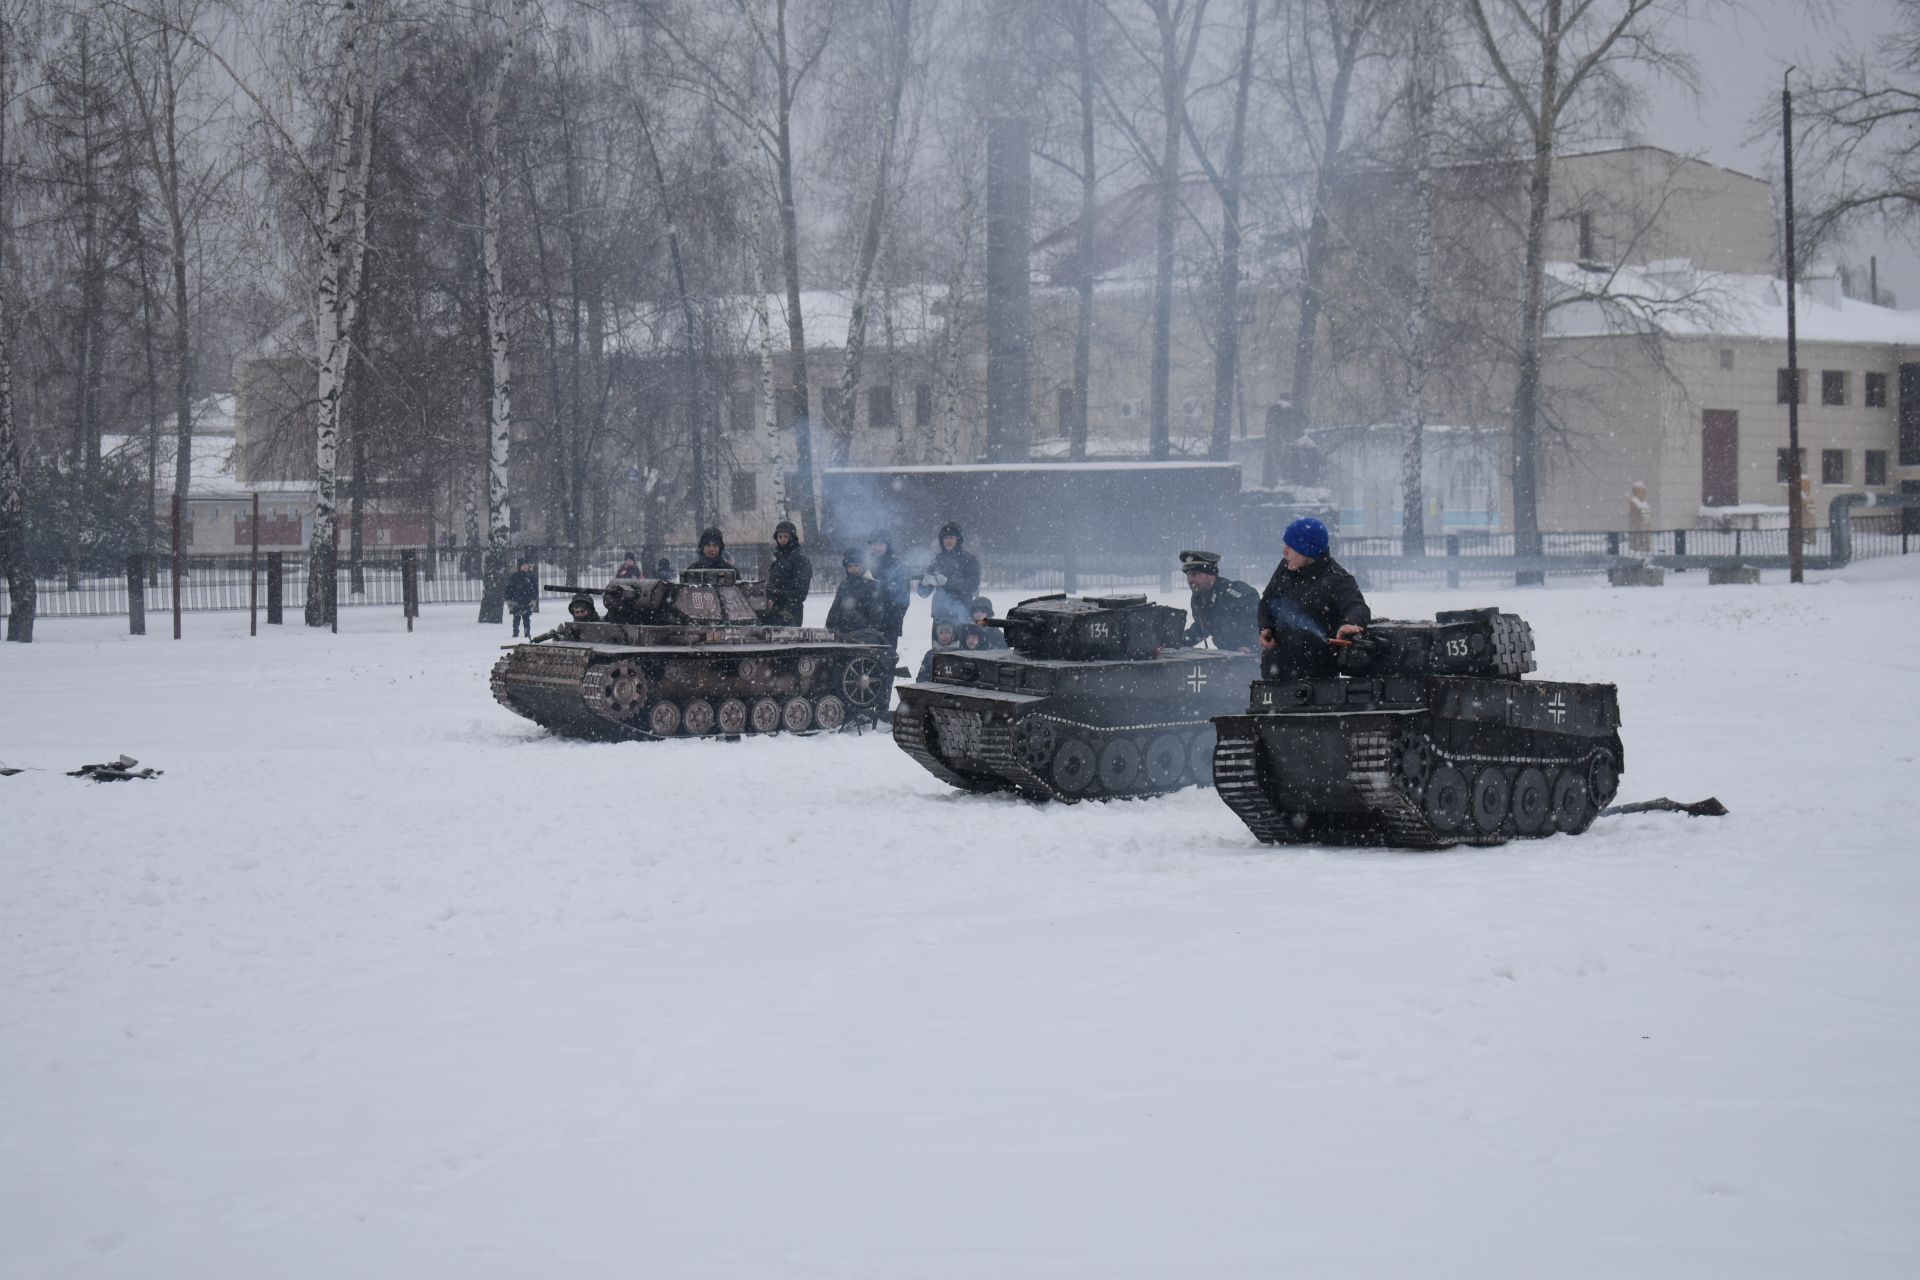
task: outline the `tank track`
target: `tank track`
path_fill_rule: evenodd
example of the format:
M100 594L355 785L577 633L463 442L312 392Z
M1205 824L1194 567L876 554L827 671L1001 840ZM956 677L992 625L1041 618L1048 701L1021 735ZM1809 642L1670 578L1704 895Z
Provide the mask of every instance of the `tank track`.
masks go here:
M1015 790L1027 796L1070 803L1084 800L1149 797L1208 782L1193 775L1193 736L1208 731L1207 721L1182 721L1111 725L1094 725L1039 711L1013 721L989 720L984 713L973 709L905 707L894 715L895 741L932 773L952 785L979 792ZM1140 768L1144 768L1146 748L1157 733L1179 734L1184 762L1178 779L1172 787L1155 787L1145 781L1118 789L1107 788L1097 764L1113 740L1133 739ZM1089 747L1095 767L1085 787L1067 791L1028 763L1020 745L1024 736L1042 724L1052 732L1056 751L1066 729ZM977 762L977 768L960 769L952 755ZM942 738L959 749L942 748Z
M1478 830L1469 813L1461 819L1462 830L1449 832L1438 829L1423 808L1425 779L1411 780L1395 769L1396 752L1407 749L1403 736L1384 727L1359 729L1348 734L1348 780L1367 805L1364 814L1289 814L1273 800L1260 757L1258 729L1235 716L1222 732L1215 753L1215 785L1221 796L1257 838L1266 843L1295 844L1310 842L1379 844L1409 850L1439 850L1459 845L1494 846L1516 838L1542 838L1568 829L1550 808L1536 831L1519 831L1509 810L1496 832ZM1545 773L1549 802L1567 772L1588 779L1605 747L1592 746L1575 756L1493 755L1443 752L1424 733L1414 736L1430 755L1426 779L1450 766L1469 782L1489 766L1512 773L1534 767ZM1588 796L1583 817L1570 829L1583 832L1611 796Z
M1261 841L1267 843L1303 843L1306 837L1288 825L1287 816L1271 799L1262 783L1257 737L1229 731L1220 734L1214 753L1214 785L1219 795Z

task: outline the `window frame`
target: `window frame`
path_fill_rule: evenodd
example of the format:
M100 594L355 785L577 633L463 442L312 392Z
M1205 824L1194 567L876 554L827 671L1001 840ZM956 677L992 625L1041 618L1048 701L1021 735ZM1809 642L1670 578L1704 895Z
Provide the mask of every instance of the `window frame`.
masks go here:
M1849 482L1848 477L1850 458L1850 451L1842 448L1823 448L1821 452L1820 473L1820 483L1824 486L1846 486Z
M1864 374L1862 406L1869 408L1885 408L1887 404L1888 375L1884 372L1870 371Z
M1846 407L1850 402L1849 398L1851 380L1849 371L1823 369L1820 374L1821 388L1821 406L1826 407Z
M1868 487L1881 487L1888 484L1888 450L1863 450L1863 484Z
M1797 391L1797 404L1805 405L1807 401L1805 369L1796 370L1779 366L1776 370L1776 405L1785 405L1795 401Z

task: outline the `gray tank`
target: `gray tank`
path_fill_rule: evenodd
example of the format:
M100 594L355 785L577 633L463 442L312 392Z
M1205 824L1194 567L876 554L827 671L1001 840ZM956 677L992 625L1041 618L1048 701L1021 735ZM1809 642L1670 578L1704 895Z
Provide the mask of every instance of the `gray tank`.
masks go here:
M1030 797L1063 800L1151 796L1211 780L1214 716L1238 706L1258 667L1251 655L1184 647L1184 611L1148 603L1144 596L1076 597L1055 595L1026 600L987 625L1002 627L1012 649L946 651L934 655L928 681L901 685L892 727L896 743L936 777L972 792L1011 790Z
M1246 713L1216 717L1215 779L1219 794L1258 838L1269 843L1333 843L1431 849L1584 831L1615 794L1625 761L1614 685L1524 680L1535 667L1531 627L1517 616L1485 609L1439 613L1433 622L1375 622L1362 640L1341 653L1337 677L1256 681Z
M895 657L891 647L821 629L763 625L735 570L688 570L679 581L614 580L601 592L606 618L568 622L533 640L513 646L493 667L490 684L497 702L562 736L603 740L830 731L877 718L887 705Z

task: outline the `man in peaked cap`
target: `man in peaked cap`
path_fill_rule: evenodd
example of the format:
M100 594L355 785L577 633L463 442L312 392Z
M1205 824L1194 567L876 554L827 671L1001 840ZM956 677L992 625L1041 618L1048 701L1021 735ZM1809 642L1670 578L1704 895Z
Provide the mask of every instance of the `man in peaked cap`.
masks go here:
M1249 584L1219 576L1219 553L1189 549L1180 553L1181 566L1191 593L1190 611L1194 620L1184 633L1185 643L1194 647L1209 639L1216 648L1250 653L1258 640L1258 594Z
M1371 621L1371 612L1353 576L1330 556L1330 533L1320 520L1305 516L1292 522L1285 531L1282 559L1260 599L1260 639L1263 650L1263 674L1269 679L1331 675L1337 672L1335 644L1360 634Z

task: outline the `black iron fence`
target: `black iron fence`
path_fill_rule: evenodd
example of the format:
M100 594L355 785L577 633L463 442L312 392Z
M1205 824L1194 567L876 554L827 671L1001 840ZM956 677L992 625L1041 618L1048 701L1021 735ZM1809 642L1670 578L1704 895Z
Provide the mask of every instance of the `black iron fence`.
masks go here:
M1779 562L1789 554L1787 530L1680 530L1543 534L1541 564L1548 573L1601 575L1624 559L1683 567L1711 562ZM1516 557L1513 534L1458 533L1427 538L1424 556L1410 556L1398 537L1341 536L1336 553L1373 588L1512 580ZM983 568L987 593L1172 589L1178 577L1172 558L1161 552L1082 550L1070 555L987 556ZM285 611L298 615L306 598L309 574L303 553L261 557L256 569L245 556L187 556L179 593L181 611L240 610L268 604L276 574ZM1836 524L1806 531L1804 552L1809 562L1845 561L1920 552L1920 533L1907 532L1899 512L1854 514L1835 508ZM37 615L44 618L127 615L131 606L130 573L37 577ZM420 604L477 604L482 595L481 551L469 547L417 552L415 581ZM357 570L344 562L336 572L339 605L402 608L406 587L398 552L365 556ZM598 588L614 575L627 548L519 547L512 554L535 558L542 584L576 583ZM163 555L142 566L145 611L159 616L174 607L170 565ZM1225 571L1261 584L1274 565L1275 549L1231 555ZM754 545L728 551L744 578L763 575L771 548ZM839 572L838 557L815 556L816 590L830 590ZM675 545L661 551L676 570L694 559L698 548ZM0 609L10 606L9 584L0 577Z

